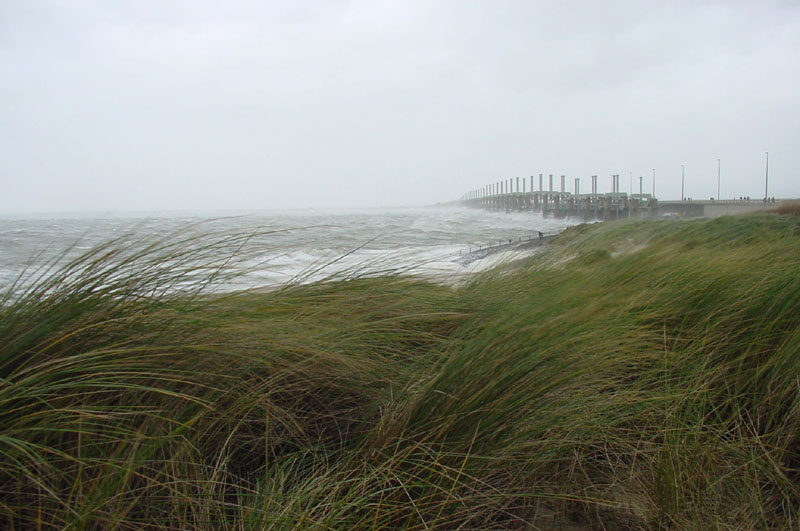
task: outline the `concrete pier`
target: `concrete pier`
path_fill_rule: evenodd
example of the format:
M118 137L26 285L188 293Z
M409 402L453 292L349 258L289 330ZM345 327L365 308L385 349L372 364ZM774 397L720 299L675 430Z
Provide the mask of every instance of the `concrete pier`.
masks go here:
M593 194L579 194L579 179L575 179L575 193L566 192L566 175L560 175L560 192L554 189L554 174L548 174L548 190L543 190L544 180L543 174L539 174L539 190L534 191L534 177L530 176L530 190L526 187L524 177L520 186L520 177L499 181L462 196L461 202L471 207L508 212L513 211L526 211L541 212L545 215L560 218L577 216L586 219L614 219L633 216L639 217L650 216L657 202L647 194L637 194L629 199L625 193L614 192L607 194L596 193L596 176L592 181Z
M534 176L530 175L530 188L526 189L524 176L520 187L520 177L501 180L470 192L461 197L461 203L471 207L508 212L513 211L523 211L542 212L544 216L562 217L579 217L587 220L594 219L609 220L626 218L677 217L713 217L768 210L778 207L784 200L769 202L747 199L724 201L707 200L660 201L650 194L642 193L643 177L639 177L639 194L630 194L620 191L619 174L611 175L612 192L598 193L598 179L596 175L591 175L591 193L580 194L580 178L574 178L574 192L566 192L566 175L561 175L560 191L554 191L553 174L549 174L548 190L544 191L544 176L540 172L538 190L534 191Z

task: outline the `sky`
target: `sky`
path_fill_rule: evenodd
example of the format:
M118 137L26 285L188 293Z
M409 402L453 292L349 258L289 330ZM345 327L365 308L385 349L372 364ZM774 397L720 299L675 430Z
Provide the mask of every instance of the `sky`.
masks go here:
M685 196L698 199L716 196L719 161L721 197L765 196L766 160L769 151L769 196L800 197L800 3L796 1L505 1L434 0L214 1L0 0L0 214L55 212L119 212L149 210L325 208L423 205L454 200L466 192L503 179L542 174L567 175L568 191L577 177L588 192L591 175L598 175L599 191L611 191L611 174L620 174L621 190L638 192L638 176L644 176L644 193L651 193L653 170L659 199L681 198L681 164L685 170Z

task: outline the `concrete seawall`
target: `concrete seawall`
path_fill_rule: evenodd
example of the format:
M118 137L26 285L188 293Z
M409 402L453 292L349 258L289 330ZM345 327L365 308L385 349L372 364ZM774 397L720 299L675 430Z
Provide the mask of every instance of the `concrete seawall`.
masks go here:
M773 202L768 202L753 200L729 200L716 201L712 200L696 201L664 201L659 203L658 215L673 214L680 217L706 217L711 218L729 215L745 214L775 209L781 205L786 200L777 200Z

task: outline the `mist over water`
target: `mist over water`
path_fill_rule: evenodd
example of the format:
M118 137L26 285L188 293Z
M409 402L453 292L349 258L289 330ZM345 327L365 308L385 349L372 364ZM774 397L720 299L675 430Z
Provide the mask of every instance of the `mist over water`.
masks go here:
M399 269L411 274L428 275L454 275L465 272L465 268L453 261L472 246L526 238L541 232L559 231L579 220L543 218L540 213L522 212L503 213L449 206L439 207L392 209L300 210L227 213L165 213L122 216L70 216L7 218L0 219L0 290L6 289L22 272L31 270L61 255L63 261L73 258L108 240L119 238L124 245L139 246L161 239L183 237L193 234L223 234L253 232L255 236L248 245L247 273L241 276L231 288L265 287L283 284L299 277L315 280L349 272L360 275Z

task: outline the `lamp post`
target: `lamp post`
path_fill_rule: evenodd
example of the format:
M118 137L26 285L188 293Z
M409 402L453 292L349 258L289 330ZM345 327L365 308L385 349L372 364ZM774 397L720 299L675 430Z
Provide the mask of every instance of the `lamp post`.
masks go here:
M768 170L769 156L768 152L769 151L765 152L766 157L765 176L765 202L766 202L769 196L768 195Z
M682 202L684 199L684 187L685 173L684 166L682 163L681 167L682 169L681 188L681 196Z
M720 160L719 158L717 159L718 165L718 190L717 199L719 202L720 198L720 180L721 172L720 168L721 168L720 164Z

